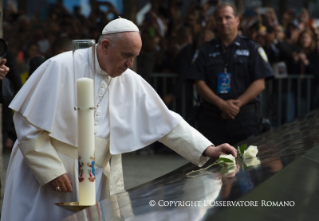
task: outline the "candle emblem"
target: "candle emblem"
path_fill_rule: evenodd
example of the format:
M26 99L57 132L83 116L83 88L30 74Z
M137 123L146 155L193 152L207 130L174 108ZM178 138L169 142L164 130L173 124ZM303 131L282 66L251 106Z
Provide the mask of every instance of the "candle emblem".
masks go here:
M92 162L88 162L87 166L88 165L91 169L88 170L89 174L89 178L88 178L90 182L94 182L95 180L95 157L93 156L90 157L91 161Z
M84 163L82 162L81 161L81 156L79 156L78 159L78 178L79 182L82 182L84 180L83 175L83 167Z

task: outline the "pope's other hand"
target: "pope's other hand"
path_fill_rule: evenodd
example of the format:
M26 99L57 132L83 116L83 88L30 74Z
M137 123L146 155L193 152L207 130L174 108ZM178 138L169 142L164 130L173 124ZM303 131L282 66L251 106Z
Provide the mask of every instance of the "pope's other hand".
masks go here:
M217 158L222 154L226 154L224 155L231 154L235 157L237 157L237 150L232 146L227 143L225 143L218 146L209 146L204 152L205 155L212 158Z
M50 184L53 190L59 192L71 192L73 191L72 187L72 183L68 178L66 174L62 174L62 175L58 177L51 181L50 180ZM58 187L60 188L57 188Z

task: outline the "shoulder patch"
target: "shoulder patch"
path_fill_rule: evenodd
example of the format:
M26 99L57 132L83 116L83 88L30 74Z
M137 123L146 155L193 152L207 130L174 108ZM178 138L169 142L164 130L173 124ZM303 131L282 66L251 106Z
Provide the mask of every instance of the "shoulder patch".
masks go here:
M266 63L267 61L268 63L268 58L263 48L261 46L260 48L259 46L258 51L260 55Z
M193 57L192 62L193 64L195 62L199 54L199 50L196 50L196 51Z

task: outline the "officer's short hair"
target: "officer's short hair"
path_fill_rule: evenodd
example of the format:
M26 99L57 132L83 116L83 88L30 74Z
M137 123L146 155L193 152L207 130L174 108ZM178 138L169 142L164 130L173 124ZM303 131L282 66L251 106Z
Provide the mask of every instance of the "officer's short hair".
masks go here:
M225 2L221 2L220 5L219 3L215 9L214 14L215 20L217 16L217 12L221 9L229 6L230 7L233 9L233 15L236 17L238 17L238 12L235 6L236 5L234 5L231 3Z

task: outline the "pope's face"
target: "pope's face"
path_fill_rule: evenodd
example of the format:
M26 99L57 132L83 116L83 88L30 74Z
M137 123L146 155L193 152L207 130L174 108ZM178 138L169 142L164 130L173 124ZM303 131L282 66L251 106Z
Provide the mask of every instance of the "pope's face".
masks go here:
M119 76L129 68L133 66L134 59L140 52L142 44L141 39L139 33L135 32L125 32L127 33L122 33L120 38L113 44L108 40L103 40L102 45L103 59L100 63L101 68L108 73L109 76L113 78Z

